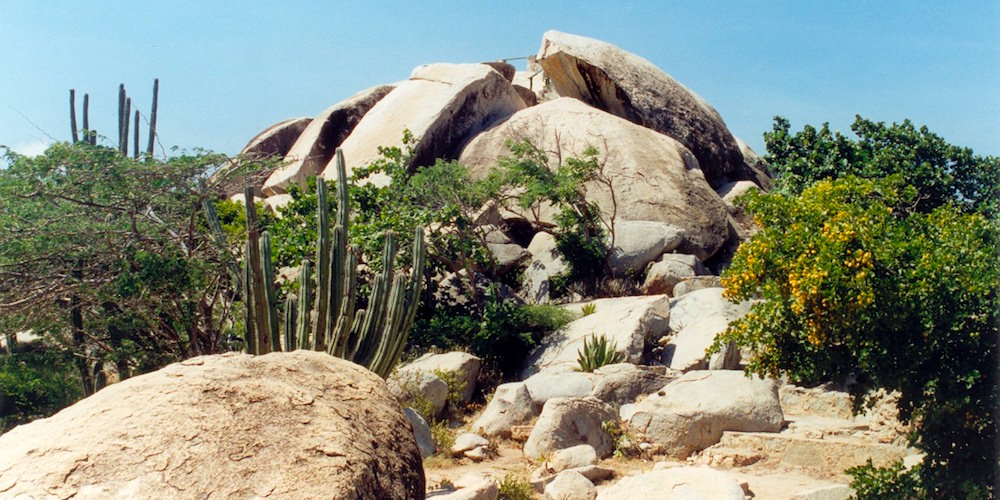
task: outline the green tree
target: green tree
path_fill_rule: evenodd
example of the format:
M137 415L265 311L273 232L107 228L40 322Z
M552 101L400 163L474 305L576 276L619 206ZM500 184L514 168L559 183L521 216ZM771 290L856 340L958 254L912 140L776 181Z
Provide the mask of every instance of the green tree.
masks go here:
M798 194L818 180L838 178L849 175L872 179L884 178L896 174L900 175L903 184L915 187L919 194L913 201L917 210L927 212L949 201L964 212L977 211L992 217L996 217L1000 195L1000 158L976 156L971 149L952 145L923 126L918 128L908 120L887 126L884 122L874 122L857 116L851 128L857 136L856 140L829 129L829 125L825 123L818 129L807 124L801 132L791 133L788 120L776 116L772 131L764 134L768 153L764 158L777 176L776 188L791 194Z
M848 175L816 182L796 195L752 193L744 201L762 230L741 246L723 278L727 296L734 300L764 298L717 339L714 350L730 342L748 346L755 352L747 371L763 375L787 374L794 380L808 382L858 380L849 390L859 398L875 387L900 391L900 418L916 423L911 443L927 453L918 473L925 494L936 497L987 495L997 482L998 392L997 388L1000 234L997 223L955 201L930 209L920 204L925 194L899 174L875 181ZM880 477L863 471L859 477Z
M558 251L565 257L569 270L560 289L573 282L582 283L589 294L595 289L598 279L608 274L608 258L610 249L614 246L614 222L617 209L612 181L603 174L603 165L599 160L599 151L594 147L587 147L580 157L562 158L558 153L554 159L528 140L518 142L508 142L512 154L501 159L490 175L490 184L498 186L505 192L517 192L516 202L522 210L530 211L538 221L544 204L557 208L555 228L549 228L555 238ZM607 186L612 196L612 210L610 214L603 214L599 205L586 199L587 183L597 182Z
M229 280L212 240L207 236L197 214L202 198L213 195L200 187L203 177L226 159L218 154L179 155L166 161L128 158L113 148L84 143L53 145L42 155L30 159L6 152L10 167L0 171L0 281L0 312L4 329L33 330L75 355L86 392L94 389L90 367L110 360L117 364L121 376L153 369L178 359L225 350L224 334L229 317Z

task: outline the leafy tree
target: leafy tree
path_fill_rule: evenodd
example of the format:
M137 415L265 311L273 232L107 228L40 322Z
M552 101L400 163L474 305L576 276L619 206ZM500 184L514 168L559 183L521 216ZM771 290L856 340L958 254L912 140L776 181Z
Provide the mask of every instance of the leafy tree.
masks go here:
M207 237L196 213L203 197L211 195L199 186L204 175L226 159L216 154L181 155L165 161L129 158L112 148L82 142L72 145L62 143L51 146L44 154L30 159L6 152L10 167L0 171L0 289L0 313L3 329L32 329L74 353L86 391L93 390L90 367L108 360L117 363L121 377L158 367L173 360L225 350L224 334L229 316L228 279L211 238Z
M901 174L874 180L836 174L837 180L820 180L795 195L751 193L744 200L762 230L741 246L723 278L727 296L734 300L764 298L715 341L716 350L731 341L751 347L755 354L746 369L761 375L787 374L799 382L858 380L849 389L858 398L874 387L900 391L900 418L916 423L912 443L927 453L918 475L926 494L937 497L986 495L997 484L998 390L998 312L1000 308L1000 229L995 221L968 209L963 200L946 201L932 210L925 202L928 197ZM864 470L857 476L869 480L886 474Z
M614 246L614 222L617 210L611 180L603 174L603 164L598 160L599 152L596 147L588 147L579 159L575 157L563 158L557 151L554 159L529 141L508 142L512 155L500 160L490 176L493 185L501 186L507 191L515 187L517 194L516 201L520 208L531 212L537 221L545 203L557 209L555 220L557 227L552 230L559 251L566 259L569 271L560 289L573 282L582 282L589 291L596 287L597 280L608 273L607 261L610 249ZM605 218L597 204L586 199L586 184L595 181L606 185L612 194L612 212Z
M807 124L801 132L791 133L788 120L776 116L772 131L764 134L768 153L764 158L777 175L776 188L791 194L798 194L818 180L833 179L849 175L872 179L884 178L898 173L904 184L916 187L919 196L913 201L917 210L927 212L949 201L965 212L975 211L996 217L1000 195L1000 158L976 156L971 149L952 145L923 126L918 129L908 120L889 126L882 122L874 122L857 116L851 128L857 136L856 140L830 130L825 122L819 130Z

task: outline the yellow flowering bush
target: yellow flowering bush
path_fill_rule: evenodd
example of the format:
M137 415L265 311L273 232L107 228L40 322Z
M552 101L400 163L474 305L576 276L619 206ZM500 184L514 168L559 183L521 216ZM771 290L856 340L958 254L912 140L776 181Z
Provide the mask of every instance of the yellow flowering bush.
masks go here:
M743 201L762 229L741 246L722 279L726 296L733 301L759 299L747 315L734 323L715 341L714 351L731 342L750 347L756 354L746 368L752 373L775 376L785 374L800 382L856 381L850 388L856 397L875 387L901 391L899 406L902 418L917 422L913 443L927 454L919 470L920 486L931 496L963 496L990 491L976 488L997 483L997 348L1000 277L1000 241L997 221L978 213L964 213L950 202L925 213L914 210L921 194L895 176L875 181L848 176L833 180L820 180L797 194L749 193Z

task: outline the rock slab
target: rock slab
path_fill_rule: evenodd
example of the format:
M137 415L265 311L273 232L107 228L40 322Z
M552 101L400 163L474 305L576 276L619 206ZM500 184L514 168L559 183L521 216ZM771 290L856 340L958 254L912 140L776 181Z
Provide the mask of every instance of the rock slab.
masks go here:
M784 420L778 397L778 387L775 381L748 378L740 371L712 370L689 372L674 380L657 393L636 404L629 420L629 428L655 447L657 451L679 458L685 458L691 454L718 443L724 431L777 432L781 430Z
M237 498L264 497L299 498L424 498L425 483L419 449L404 412L378 376L352 363L317 352L302 350L258 356L231 354L197 357L109 386L53 416L18 427L0 437L0 496L47 498L166 498L175 496Z

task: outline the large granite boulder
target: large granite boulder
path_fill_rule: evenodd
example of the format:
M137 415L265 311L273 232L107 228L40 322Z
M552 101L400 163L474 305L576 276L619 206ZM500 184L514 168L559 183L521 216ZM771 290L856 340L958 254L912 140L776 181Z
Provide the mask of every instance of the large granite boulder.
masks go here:
M306 117L285 120L269 127L251 139L248 143L240 152L243 157L249 160L283 159L302 133L313 119Z
M603 422L616 419L617 415L611 406L595 398L585 397L583 398L555 398L548 401L524 445L524 455L531 459L538 459L555 451L583 444L592 446L599 457L605 457L611 454L614 445L613 438L601 427Z
M732 345L727 345L720 351L706 358L706 350L713 344L716 337L726 331L728 327L728 320L721 316L707 316L683 327L678 331L674 332L672 337L663 349L662 362L672 370L685 371L711 369L737 370L741 359L739 349Z
M670 300L670 311L669 326L671 331L678 332L686 326L708 317L720 317L728 321L732 321L738 319L748 312L752 304L748 301L735 304L724 297L724 289L712 287L696 290L679 297Z
M596 306L595 312L571 322L558 331L547 335L527 359L522 375L525 379L545 369L561 369L569 371L578 368L578 351L582 350L584 341L592 336L604 334L610 343L615 343L618 351L624 353L626 362L639 363L642 357L644 346L647 340L660 338L666 332L668 319L670 315L669 298L665 296L641 296L599 299L589 303ZM565 306L580 311L579 303Z
M698 162L690 150L676 140L570 98L560 98L519 111L503 123L476 136L463 150L460 159L473 177L485 177L497 160L511 154L505 143L508 139L528 140L544 151L561 151L563 158L580 157L589 145L599 149L599 161L604 162L603 175L611 181L613 192L605 184L595 181L587 184L587 198L599 205L606 217L614 213L617 220L652 221L665 223L681 229L686 237L677 251L694 254L703 260L714 254L729 237L728 212L719 196L706 181ZM541 207L537 222L552 225L556 213L551 207ZM521 217L535 222L534 214L519 213ZM555 168L557 157L549 154L550 168Z
M425 485L420 452L403 409L388 391L382 379L355 364L321 353L302 350L261 356L230 354L194 358L109 386L53 416L18 427L0 437L0 495L7 497L60 498L241 498L264 497L311 498L424 498Z
M381 157L377 148L393 146L401 147L405 129L409 130L415 139L410 167L429 165L439 158L454 159L470 138L524 107L524 103L505 76L485 64L431 64L416 68L407 81L402 82L367 113L341 145L349 173L356 168L368 165ZM374 184L383 185L389 181L385 176L369 177ZM335 179L337 169L327 168L323 174L326 179Z
M295 183L304 186L307 177L319 175L333 156L336 149L353 130L367 112L393 89L393 85L381 85L364 90L325 110L313 120L298 137L294 144L284 156L286 163L283 167L273 172L264 184L263 191L270 195L284 193L288 185Z
M746 377L741 371L713 370L688 372L667 385L659 392L636 404L628 422L629 429L654 446L657 451L679 459L718 443L724 431L779 432L784 422L778 395L778 384L774 381Z
M710 184L717 187L728 180L748 179L754 176L745 170L743 154L719 113L701 97L678 82L647 60L605 42L555 31L548 31L544 35L537 57L553 87L560 96L577 98L593 106L676 139L693 152Z

